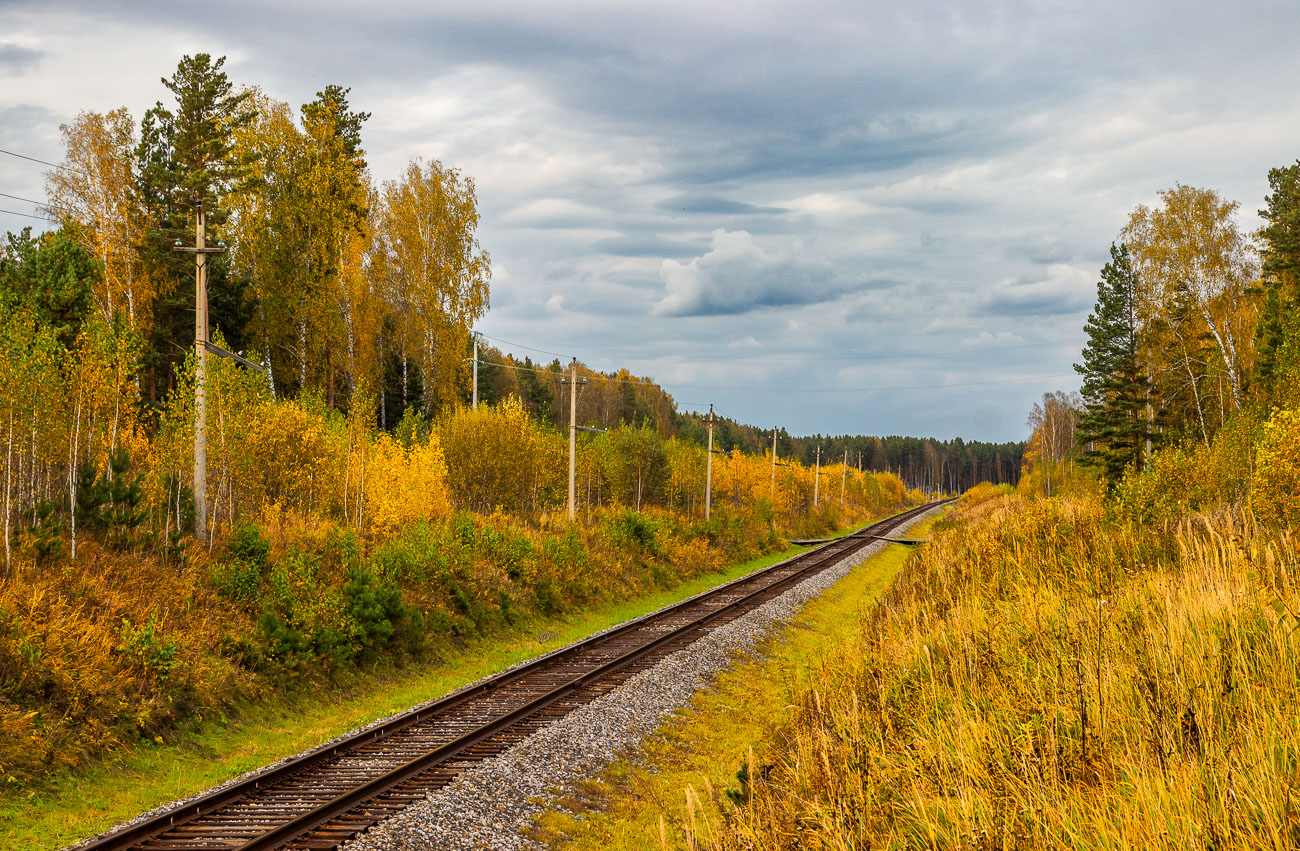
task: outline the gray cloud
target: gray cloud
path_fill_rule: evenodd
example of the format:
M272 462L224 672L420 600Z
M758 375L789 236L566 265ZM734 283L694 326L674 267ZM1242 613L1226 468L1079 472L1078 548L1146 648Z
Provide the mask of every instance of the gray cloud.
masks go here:
M627 236L604 238L593 243L593 248L607 254L628 257L674 257L681 256L694 252L697 246L691 242L681 240L667 239L656 236L641 236L631 235Z
M782 214L790 212L787 208L768 206L760 206L716 196L687 194L676 196L662 200L656 204L656 208L672 213L683 212L693 214L745 215Z
M655 314L668 316L733 315L769 307L813 304L833 298L847 291L829 264L796 251L769 251L758 245L751 235L744 231L728 232L720 229L713 232L711 250L685 263L666 259L659 270L667 293L655 307Z
M0 73L9 74L16 76L22 75L35 68L45 54L41 51L11 43L0 43Z
M1049 275L1045 278L1018 281L993 287L980 301L978 312L988 316L1009 317L1045 317L1086 313L1095 295L1090 274L1080 269L1062 264L1051 266Z

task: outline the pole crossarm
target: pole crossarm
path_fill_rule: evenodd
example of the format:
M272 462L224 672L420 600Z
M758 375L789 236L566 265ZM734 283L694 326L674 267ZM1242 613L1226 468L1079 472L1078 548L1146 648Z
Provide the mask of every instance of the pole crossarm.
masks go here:
M576 431L592 433L607 434L609 430L592 427L574 426Z
M253 362L243 357L228 351L208 341L204 341L204 346L207 352L215 355L233 360L247 368L260 372L265 372L264 366Z

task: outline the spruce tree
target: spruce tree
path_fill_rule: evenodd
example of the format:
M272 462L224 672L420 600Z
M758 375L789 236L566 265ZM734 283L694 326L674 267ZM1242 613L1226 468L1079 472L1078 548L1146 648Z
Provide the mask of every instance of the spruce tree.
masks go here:
M1111 245L1111 262L1102 268L1096 305L1085 326L1089 339L1083 350L1083 363L1074 366L1083 377L1081 393L1085 405L1076 425L1077 440L1082 444L1091 446L1084 454L1085 461L1099 467L1109 482L1115 483L1129 466L1141 466L1146 441L1149 435L1145 411L1149 399L1148 382L1139 359L1139 328L1136 303L1138 279L1132 266L1127 245Z
M1300 161L1293 165L1269 170L1271 194L1265 197L1267 208L1258 212L1268 222L1259 232L1264 241L1262 270L1266 291L1262 313L1256 331L1258 357L1257 370L1260 385L1268 401L1277 401L1286 373L1294 370L1300 355L1300 322L1296 319L1300 311Z

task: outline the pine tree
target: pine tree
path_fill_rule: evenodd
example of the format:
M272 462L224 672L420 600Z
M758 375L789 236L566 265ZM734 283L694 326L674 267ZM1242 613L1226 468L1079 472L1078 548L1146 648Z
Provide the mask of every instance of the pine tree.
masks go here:
M223 197L250 187L254 155L237 150L234 133L251 123L256 113L249 107L250 91L235 92L222 67L225 60L202 53L182 58L173 77L161 81L175 96L174 108L159 102L144 115L137 154L140 197L155 226L143 250L145 262L159 282L152 311L155 319L150 360L153 369L155 394L170 382L171 368L193 345L193 257L170 250L177 239L189 244L194 238L195 214L202 204L210 241L216 242L229 215L221 203ZM252 312L245 293L247 280L229 274L227 258L219 255L209 262L208 280L210 321L234 348L242 348L244 331Z
M1141 465L1148 432L1145 410L1149 398L1148 383L1139 360L1139 328L1137 306L1138 278L1132 266L1127 245L1111 245L1111 263L1103 267L1096 305L1085 326L1089 339L1083 350L1083 363L1074 367L1084 378L1081 390L1085 408L1078 418L1076 435L1081 445L1093 444L1084 454L1085 461L1099 467L1108 481L1116 482L1128 467Z

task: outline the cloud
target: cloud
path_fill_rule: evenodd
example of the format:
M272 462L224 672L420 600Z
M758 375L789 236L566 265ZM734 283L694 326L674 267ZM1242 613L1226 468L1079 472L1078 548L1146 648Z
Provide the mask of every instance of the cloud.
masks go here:
M988 291L977 307L977 311L986 315L1005 317L1046 317L1085 312L1092 302L1095 291L1091 275L1086 271L1064 264L1050 265L1047 278L1009 282L997 285Z
M719 229L712 232L712 247L708 252L685 263L665 259L659 271L667 293L655 307L654 314L662 316L698 316L740 314L767 307L813 304L833 298L847 291L829 263L806 257L799 249L768 252L746 231L729 232Z
M12 43L0 43L0 73L16 76L19 76L34 68L44 56L42 51Z
M680 195L665 199L656 204L656 208L672 213L682 212L696 214L739 215L781 214L791 212L786 208L771 206L761 206L710 195Z
M595 249L606 254L625 257L650 257L681 256L694 252L697 247L695 243L690 241L663 238L658 236L641 236L632 235L600 239L592 245Z

